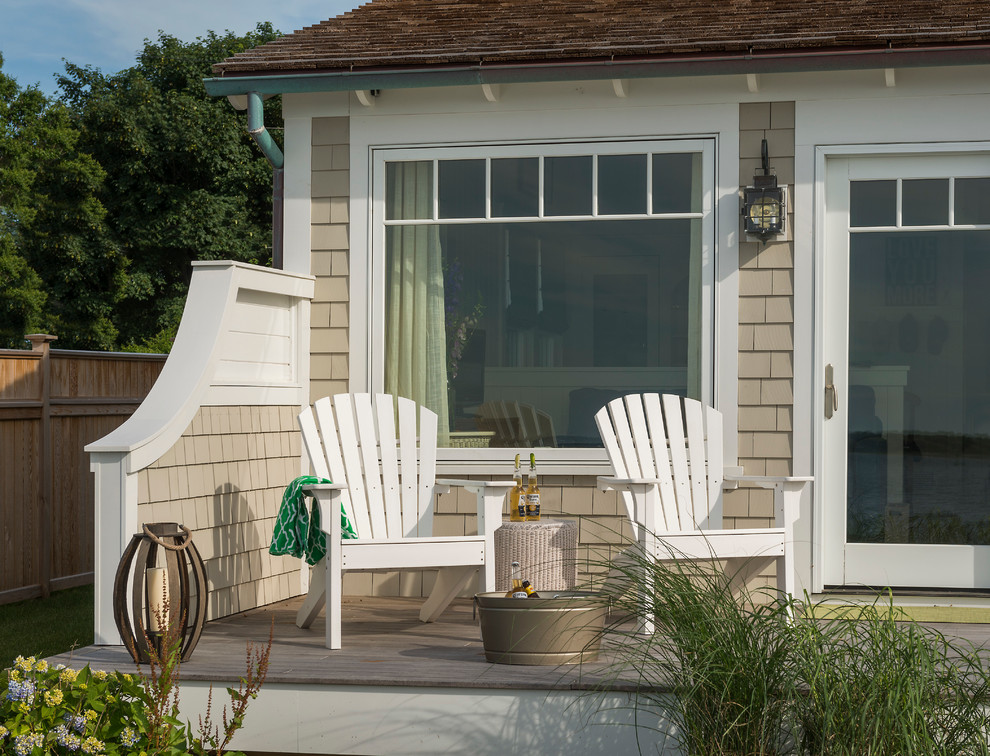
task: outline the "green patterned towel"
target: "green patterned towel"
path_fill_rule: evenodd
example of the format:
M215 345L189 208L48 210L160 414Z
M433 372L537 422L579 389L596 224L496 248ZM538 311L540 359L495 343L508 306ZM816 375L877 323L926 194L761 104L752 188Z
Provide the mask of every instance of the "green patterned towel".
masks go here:
M326 541L325 534L320 527L320 511L313 497L309 507L305 506L307 494L303 490L304 486L320 483L330 483L331 481L313 476L301 476L292 481L286 489L281 503L274 528L270 551L271 555L288 555L305 559L309 565L315 564L326 555ZM349 521L341 505L341 525L343 537L351 539L358 537L356 531Z

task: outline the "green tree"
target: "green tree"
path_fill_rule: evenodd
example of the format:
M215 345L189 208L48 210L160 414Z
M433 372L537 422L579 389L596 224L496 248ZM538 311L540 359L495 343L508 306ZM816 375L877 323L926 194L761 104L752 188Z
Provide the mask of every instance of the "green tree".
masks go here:
M0 348L9 348L23 346L25 334L38 331L45 301L47 296L43 289L42 282L37 274L17 252L11 236L0 230Z
M105 174L100 200L107 212L105 222L113 244L127 261L122 294L111 316L120 346L167 343L180 321L193 260L228 259L267 265L271 258L271 168L245 131L244 114L238 114L226 100L207 96L203 82L214 62L277 37L270 24L259 24L254 32L244 36L210 33L189 44L161 32L156 42L147 41L134 66L109 77L98 70L66 63L66 74L58 79L64 100L80 133L80 148L95 159ZM270 101L265 122L276 127L280 125L280 107Z
M64 104L48 100L36 87L22 89L0 70L0 292L0 338L5 346L22 346L25 331L42 330L56 334L67 345L107 350L116 342L116 332L111 317L126 263L106 237L103 219L106 213L96 194L102 189L103 173L98 164L78 147L79 135Z
M40 323L41 309L46 298L40 278L19 252L15 244L14 237L19 215L31 208L25 200L28 196L33 174L19 147L17 136L24 129L24 124L36 118L45 101L37 90L23 92L14 80L2 73L3 58L0 54L0 347L22 346L24 334Z

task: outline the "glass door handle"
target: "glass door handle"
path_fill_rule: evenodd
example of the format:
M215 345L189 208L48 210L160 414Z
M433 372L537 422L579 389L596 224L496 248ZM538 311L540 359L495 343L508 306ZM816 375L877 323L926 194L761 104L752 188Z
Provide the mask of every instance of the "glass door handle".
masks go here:
M838 399L838 391L834 384L833 371L833 365L827 364L825 368L825 418L829 420L838 409L839 404Z

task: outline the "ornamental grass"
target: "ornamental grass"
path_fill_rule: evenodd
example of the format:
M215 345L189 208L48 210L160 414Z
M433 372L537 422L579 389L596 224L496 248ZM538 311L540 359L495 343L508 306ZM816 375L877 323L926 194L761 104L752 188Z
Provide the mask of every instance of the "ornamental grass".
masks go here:
M651 732L650 742L661 741L664 749L692 756L962 756L987 755L990 726L990 675L987 652L911 621L894 606L891 594L877 595L872 604L848 604L840 613L831 605L798 602L771 589L747 590L739 572L716 570L683 559L659 562L642 558L631 548L619 559L601 565L611 574L604 589L612 599L614 620L606 627L603 641L612 654L608 678L633 682L638 690L631 698L637 727ZM656 632L644 635L636 628L652 616Z

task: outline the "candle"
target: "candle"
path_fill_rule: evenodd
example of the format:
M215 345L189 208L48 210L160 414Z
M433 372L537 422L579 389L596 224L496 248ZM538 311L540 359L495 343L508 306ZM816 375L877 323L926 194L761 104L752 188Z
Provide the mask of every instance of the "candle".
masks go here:
M150 622L152 632L161 633L165 631L168 621L168 587L166 569L155 567L147 569L147 588L148 604L150 611Z

